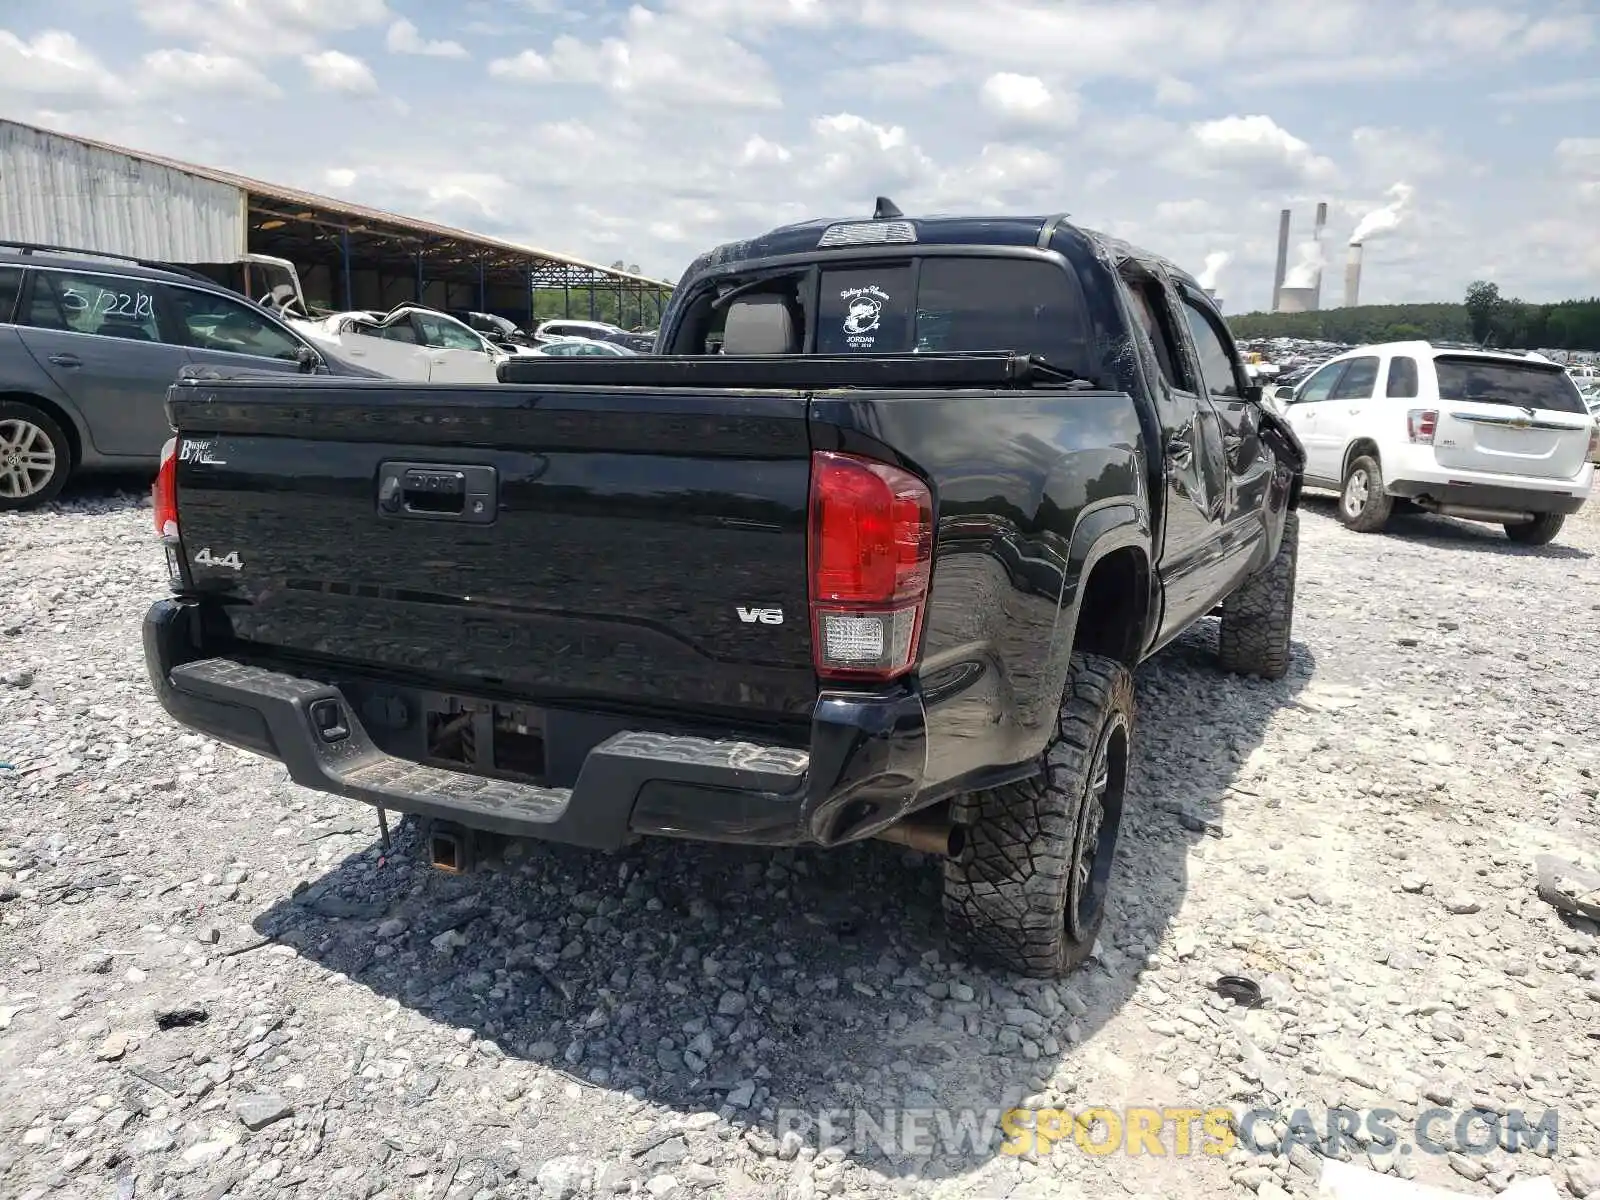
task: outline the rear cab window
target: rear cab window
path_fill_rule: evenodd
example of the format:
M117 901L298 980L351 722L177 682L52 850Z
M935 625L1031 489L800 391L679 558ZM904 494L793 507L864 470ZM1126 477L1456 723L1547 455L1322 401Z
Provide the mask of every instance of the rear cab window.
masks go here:
M912 349L913 314L915 310L911 270L908 265L837 268L823 271L818 309L816 351L823 354L907 352Z
M917 283L914 335L917 352L955 352L1006 350L1040 355L1051 363L1093 375L1086 361L1089 338L1082 305L1064 270L1053 264L1037 260L971 257L924 258Z
M672 342L677 353L719 353L728 310L743 300L778 300L787 311L794 353L807 349L826 355L1006 351L1035 355L1090 379L1098 374L1082 298L1073 278L1057 263L1021 257L926 254L920 257L795 268L744 291L746 283L725 280L719 287L723 295L740 288L739 295L713 306L710 297L686 311Z
M1559 365L1478 358L1467 356L1437 356L1434 362L1441 401L1487 403L1587 415L1587 410L1576 384Z

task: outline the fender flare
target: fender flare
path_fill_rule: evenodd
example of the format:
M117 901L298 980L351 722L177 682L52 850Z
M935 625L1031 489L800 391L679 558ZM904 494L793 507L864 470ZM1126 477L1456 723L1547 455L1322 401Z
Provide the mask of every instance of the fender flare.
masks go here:
M1063 576L1063 590L1058 602L1057 626L1052 638L1051 655L1059 654L1064 640L1068 658L1075 641L1084 587L1098 563L1113 552L1129 548L1139 550L1145 558L1150 587L1144 625L1135 644L1141 655L1159 618L1158 597L1153 566L1152 535L1148 515L1141 511L1136 499L1132 496L1109 499L1088 507L1079 516L1068 544L1068 564Z

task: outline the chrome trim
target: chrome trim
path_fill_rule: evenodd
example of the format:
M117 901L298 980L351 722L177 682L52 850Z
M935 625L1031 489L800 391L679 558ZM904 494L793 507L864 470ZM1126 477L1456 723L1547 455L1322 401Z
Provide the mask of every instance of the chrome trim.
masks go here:
M1584 432L1584 427L1560 423L1546 422L1519 417L1502 417L1456 412L1450 412L1451 419L1473 423L1520 429L1530 429L1575 432Z

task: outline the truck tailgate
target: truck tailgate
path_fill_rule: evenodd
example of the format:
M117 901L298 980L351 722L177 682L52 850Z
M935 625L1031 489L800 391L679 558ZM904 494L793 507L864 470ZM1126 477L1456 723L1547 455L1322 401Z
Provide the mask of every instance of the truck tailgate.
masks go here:
M404 387L301 379L212 382L175 387L168 405L179 436L177 489L183 554L197 591L225 596L235 638L264 651L419 676L466 691L500 688L551 702L699 712L781 723L808 716L817 694L809 637L806 526L810 454L803 392L698 393L675 390Z

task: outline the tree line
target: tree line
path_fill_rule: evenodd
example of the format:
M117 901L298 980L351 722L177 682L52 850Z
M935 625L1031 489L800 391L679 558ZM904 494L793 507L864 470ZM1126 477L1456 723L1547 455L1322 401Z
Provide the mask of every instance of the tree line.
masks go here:
M670 297L670 292L661 293L624 290L620 297L616 289L603 286L593 288L575 287L570 289L552 288L535 288L533 295L533 314L535 322L550 318L567 316L574 319L603 321L628 329L638 326L650 329L655 329Z
M1286 337L1358 344L1403 340L1469 341L1488 346L1600 351L1600 296L1541 305L1503 296L1495 283L1477 280L1469 286L1463 302L1360 306L1301 313L1248 313L1226 317L1236 338Z

